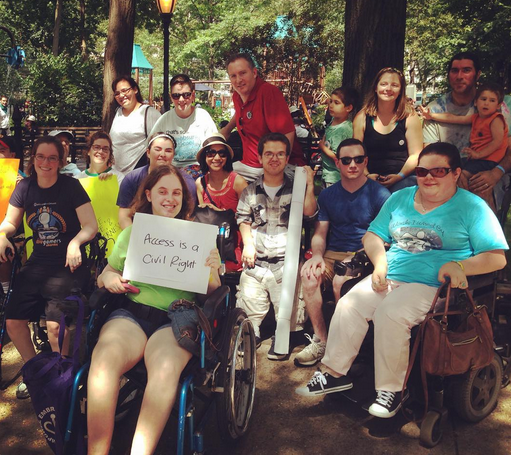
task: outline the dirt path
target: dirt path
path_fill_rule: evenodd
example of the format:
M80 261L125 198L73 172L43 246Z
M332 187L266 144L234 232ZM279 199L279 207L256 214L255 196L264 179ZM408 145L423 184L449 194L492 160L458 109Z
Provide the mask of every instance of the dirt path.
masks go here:
M398 417L387 421L373 418L359 407L343 398L303 398L294 393L295 388L307 382L313 372L312 368L299 369L294 366L291 360L283 362L271 362L265 357L270 343L267 339L258 352L258 376L256 402L249 432L235 447L227 448L220 442L216 429L214 416L208 424L206 434L206 446L209 454L257 455L278 454L304 455L333 454L393 454L477 455L481 454L504 455L511 453L511 389L503 389L497 409L491 416L477 425L468 424L451 417L444 428L444 437L440 445L431 450L421 447L418 442L419 430L416 424L404 422L404 418ZM1 394L0 407L0 455L51 454L44 441L29 400L22 401L15 399L15 384ZM131 416L122 422L116 433L114 455L125 455L137 416ZM175 419L171 419L168 428L157 449L156 455L174 453L175 447L174 428L176 424ZM3 357L4 377L9 377L19 365L19 359L9 343Z

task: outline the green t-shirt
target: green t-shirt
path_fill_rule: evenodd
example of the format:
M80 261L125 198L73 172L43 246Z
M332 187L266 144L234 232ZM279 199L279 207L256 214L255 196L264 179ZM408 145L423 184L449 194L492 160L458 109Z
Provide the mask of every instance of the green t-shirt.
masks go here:
M177 299L186 299L191 301L195 301L195 294L187 291L182 291L151 284L147 284L135 281L130 281L130 284L140 289L140 294L128 293L127 295L129 299L135 302L161 309L166 311L171 303ZM108 260L109 265L116 270L123 272L132 228L130 225L120 233L113 250Z
M340 124L333 126L330 124L325 131L325 145L332 150L335 155L338 145L344 140L353 137L353 128L352 123L349 119ZM340 179L340 174L339 170L336 166L335 161L322 152L321 154L322 158L322 169L323 171L322 178L325 183L337 183Z

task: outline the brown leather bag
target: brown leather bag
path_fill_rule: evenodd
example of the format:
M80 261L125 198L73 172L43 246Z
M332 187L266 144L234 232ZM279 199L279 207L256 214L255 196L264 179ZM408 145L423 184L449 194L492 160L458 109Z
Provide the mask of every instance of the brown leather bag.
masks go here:
M439 289L430 310L421 326L420 333L422 344L421 364L424 371L432 375L445 376L462 374L473 369L478 369L490 364L493 358L493 334L491 324L485 307L476 307L470 292L464 292L470 305L468 313L464 311L449 311L451 287L449 282L447 286L447 295L443 312L435 313L434 310L440 291L444 286ZM463 320L459 326L449 331L448 315L461 315Z
M462 374L474 369L479 369L490 364L494 356L492 327L485 306L476 307L471 294L468 290L464 291L470 305L470 311L449 311L451 289L450 280L439 287L429 311L421 325L411 353L408 367L403 385L402 393L404 394L411 371L420 345L422 344L421 357L421 376L425 406L422 418L417 420L411 419L403 407L403 413L410 420L420 421L425 418L428 408L428 390L426 373L441 376L445 376ZM451 315L462 315L464 321L453 330L449 330L447 317ZM447 288L444 311L434 312L443 288Z

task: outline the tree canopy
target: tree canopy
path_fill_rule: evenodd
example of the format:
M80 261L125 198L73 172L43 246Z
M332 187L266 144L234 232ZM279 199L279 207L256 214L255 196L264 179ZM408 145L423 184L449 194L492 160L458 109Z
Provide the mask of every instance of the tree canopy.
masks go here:
M312 2L298 2L291 0L179 0L170 28L170 75L183 71L196 79L222 79L226 77L224 63L227 54L245 49L251 52L263 74L290 74L281 87L291 101L317 84L319 75L325 72L328 90L342 84L342 74L345 62L345 2L330 0L316 0ZM13 71L2 61L0 67L4 75L0 80L0 91L19 101L30 99L37 104L37 115L45 122L101 124L101 114L95 107L82 115L76 114L81 108L103 103L102 80L92 83L91 78L101 78L108 28L109 2L102 0L63 0L58 40L58 57L51 58L54 38L56 0L34 0L28 4L14 0L3 0L0 4L0 22L14 32L17 43L24 48L27 56L25 67ZM509 88L511 81L511 55L508 50L511 39L511 6L507 0L433 0L427 1L407 0L404 58L404 67L409 79L421 90L441 89L445 79L446 62L456 52L469 49L478 52L482 59L485 77L493 79ZM162 89L163 34L155 0L133 0L136 9L134 42L139 43L154 69L154 96L160 96ZM50 99L64 98L70 108L52 113ZM0 34L0 52L4 53L9 44L7 38ZM82 100L75 104L68 102L69 91ZM140 86L147 97L147 84L142 77ZM120 42L131 40L119 35ZM365 24L369 24L368 18L360 18ZM350 65L356 65L358 61L352 59ZM362 0L349 0L356 4Z

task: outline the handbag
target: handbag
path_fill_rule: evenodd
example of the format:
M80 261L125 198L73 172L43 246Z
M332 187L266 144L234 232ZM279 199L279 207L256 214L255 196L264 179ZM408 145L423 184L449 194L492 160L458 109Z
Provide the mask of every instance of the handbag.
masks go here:
M436 314L434 310L439 294L438 290L431 308L421 326L420 332L422 340L421 362L426 373L439 376L446 376L462 374L474 369L479 369L490 364L493 358L493 333L490 321L485 307L476 307L473 298L469 292L464 291L469 304L469 312L457 311L449 311L449 304L451 287L449 282L447 286L447 294L444 311ZM463 321L458 326L453 328L449 327L448 315L463 315Z
M201 308L194 303L185 299L179 299L172 302L168 309L168 317L171 322L171 327L178 344L183 348L197 357L201 357L200 333L203 331L210 347L215 351L217 350L212 341L212 330L209 321Z
M23 380L29 391L33 407L47 442L54 454L59 455L64 454L64 440L68 415L75 376L80 367L79 355L84 315L84 305L80 297L73 295L64 300L77 302L79 308L72 356L69 358L64 356L59 352L44 352L37 355L25 363L22 368ZM59 347L62 352L65 329L65 315L63 314L60 322L59 341ZM85 453L84 445L81 450L77 447L77 453Z
M467 290L463 290L469 304L468 311L449 311L449 307L451 292L451 285L449 280L438 289L430 309L421 325L413 347L403 386L402 393L404 393L419 347L422 343L421 352L421 374L424 396L426 405L423 418L426 414L428 405L428 393L426 373L438 376L460 375L472 370L482 368L490 364L494 356L493 345L493 333L490 321L485 307L475 305L472 295ZM438 312L434 312L442 292L446 288L445 308ZM450 327L448 316L462 316L462 322L456 326Z
M201 223L215 225L219 227L223 225L225 226L225 237L222 249L217 237L217 245L223 260L238 263L235 252L238 245L238 226L236 220L235 212L231 209L223 210L216 210L207 206L205 207L197 207L195 211L195 220ZM210 198L212 202L214 201Z

